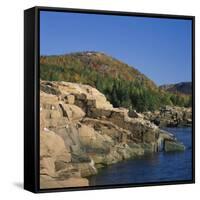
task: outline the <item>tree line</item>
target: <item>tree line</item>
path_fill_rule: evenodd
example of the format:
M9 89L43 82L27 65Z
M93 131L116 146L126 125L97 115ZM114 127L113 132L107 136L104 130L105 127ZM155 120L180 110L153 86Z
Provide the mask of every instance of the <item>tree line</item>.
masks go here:
M147 85L143 80L137 79L130 81L125 80L120 78L115 78L115 79L110 76L99 73L93 69L87 67L73 66L64 67L60 66L53 65L41 64L40 69L40 76L42 80L57 81L64 81L80 83L84 84L88 84L96 88L105 95L108 100L112 103L114 107L123 107L140 112L149 111L153 111L165 105L171 105L189 107L191 106L192 102L191 96L187 96L183 95L170 93L162 90L158 88L152 88Z

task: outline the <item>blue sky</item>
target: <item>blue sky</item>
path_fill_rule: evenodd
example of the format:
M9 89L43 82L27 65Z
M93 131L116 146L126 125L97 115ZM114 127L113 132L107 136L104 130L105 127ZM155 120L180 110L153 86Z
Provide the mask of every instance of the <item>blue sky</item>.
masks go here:
M141 17L136 17L120 16L88 14L69 13L46 11L41 11L40 16L40 55L57 55L80 51L100 51L112 56L134 67L154 81L158 85L170 83L175 83L185 81L191 81L191 61L192 57L191 53L192 43L191 34L192 24L191 20L175 19L165 19Z

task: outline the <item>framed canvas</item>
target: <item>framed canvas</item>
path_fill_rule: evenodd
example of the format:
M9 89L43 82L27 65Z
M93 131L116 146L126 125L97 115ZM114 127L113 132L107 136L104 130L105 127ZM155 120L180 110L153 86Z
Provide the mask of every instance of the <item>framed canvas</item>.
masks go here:
M114 11L90 10L41 7L34 7L24 11L24 188L33 192L43 192L113 188L191 183L195 183L195 151L194 118L195 114L194 81L195 49L195 16L190 16L138 13Z

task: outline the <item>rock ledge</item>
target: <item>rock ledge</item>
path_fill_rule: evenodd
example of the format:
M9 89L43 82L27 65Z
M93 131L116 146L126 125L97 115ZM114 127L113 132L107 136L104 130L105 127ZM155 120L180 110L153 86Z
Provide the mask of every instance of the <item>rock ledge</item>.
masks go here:
M40 84L40 182L41 188L52 188L65 187L88 186L88 181L86 177L98 173L98 168L115 163L120 161L149 153L161 151L169 151L184 150L184 146L178 143L176 139L170 134L159 129L159 127L152 123L143 115L136 112L129 112L124 108L114 108L102 93L88 85L76 84L78 83L41 81Z

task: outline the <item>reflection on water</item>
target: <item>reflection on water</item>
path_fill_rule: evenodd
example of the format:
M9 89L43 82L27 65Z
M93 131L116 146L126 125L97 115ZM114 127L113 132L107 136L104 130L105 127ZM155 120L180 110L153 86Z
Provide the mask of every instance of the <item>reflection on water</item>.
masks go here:
M167 181L188 180L192 180L192 145L191 143L192 139L192 135L191 128L169 128L168 131L174 134L177 139L182 142L186 146L186 150L183 152L179 152L167 153L165 152L155 153L139 157L135 159L121 162L107 167L100 170L98 174L94 176L90 177L90 185L99 185L120 184L141 183L154 182Z

